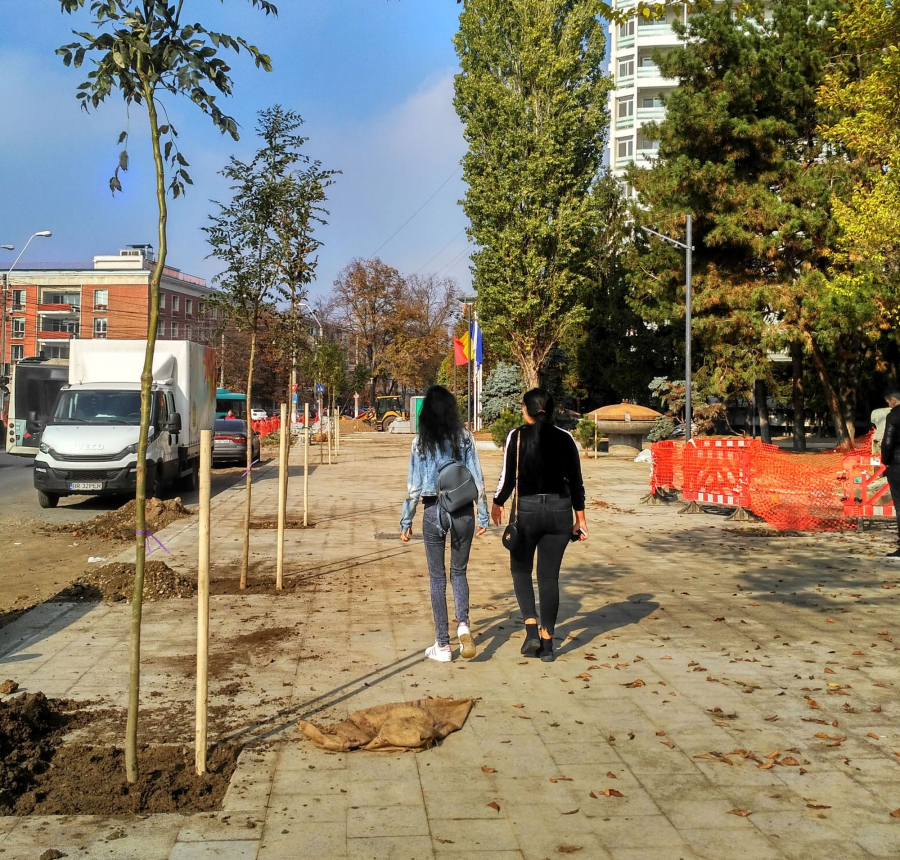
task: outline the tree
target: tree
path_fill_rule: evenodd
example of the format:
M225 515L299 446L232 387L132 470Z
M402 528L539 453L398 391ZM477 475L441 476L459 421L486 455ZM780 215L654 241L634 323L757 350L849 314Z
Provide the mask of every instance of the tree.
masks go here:
M585 316L578 299L579 288L590 278L594 256L591 248L605 221L591 192L601 167L608 122L606 103L612 81L601 72L605 49L600 0L466 0L455 42L462 70L455 80L455 108L464 123L469 150L463 158L464 178L469 187L463 205L470 222L468 234L478 248L473 257L473 279L485 332L497 348L504 347L522 368L526 387L538 386L540 370L551 348Z
M226 316L237 329L249 332L250 338L246 391L248 411L253 402L253 383L257 341L262 320L267 313L272 313L276 290L281 281L281 267L284 249L274 228L291 186L286 180L295 164L304 157L298 150L304 139L294 133L300 123L298 115L277 106L259 112L257 132L264 143L250 162L243 162L232 155L228 164L220 173L231 182L232 199L227 205L214 200L219 212L209 216L210 226L204 227L213 256L225 265L225 270L214 279L220 290L212 301L225 311ZM250 524L252 496L252 446L248 445L244 521L244 535L239 587L246 589L249 564Z
M518 367L501 361L497 363L484 382L481 400L481 415L483 422L487 425L493 424L504 410L515 410L521 405L523 392L520 371Z
M370 377L370 405L375 406L377 381L385 375L388 367L389 349L395 338L399 327L397 316L401 309L404 286L403 279L398 271L377 258L369 260L354 260L340 272L334 283L333 297L336 311L344 325L357 337L363 350Z
M404 387L421 390L435 383L441 364L450 346L449 327L457 306L456 283L453 279L413 275L403 279L400 301L395 319L396 333L386 352L386 365L391 376Z
M188 96L211 120L220 131L238 139L237 123L218 108L217 95L232 95L231 69L220 55L221 49L246 50L258 66L271 72L270 59L242 38L214 31L199 23L182 25L183 0L172 6L161 0L91 0L91 30L73 31L79 39L56 50L66 64L80 68L89 54L95 64L77 91L84 110L95 109L117 89L128 107L138 105L147 111L155 172L158 219L158 256L150 280L150 309L145 357L141 379L141 416L136 469L136 565L131 624L128 711L125 745L126 777L131 784L137 781L137 732L140 680L140 644L145 556L145 495L153 361L159 312L160 283L167 256L167 189L177 198L192 181L185 169L189 164L176 145L177 132L170 123L159 123L160 93ZM113 192L122 190L120 174L128 169L128 130L119 137L119 144L125 144L109 184ZM62 9L72 15L85 6L86 0L60 0ZM267 0L248 0L267 15L277 13L276 7Z
M877 326L874 304L851 301L838 289L843 263L833 252L839 235L832 204L852 185L853 171L843 153L828 145L817 131L821 118L815 91L824 77L833 0L783 0L772 5L771 17L741 18L727 9L692 14L688 26L674 25L685 35L686 46L656 57L663 75L679 79L680 85L668 99L666 120L643 128L644 137L659 139L659 157L649 170L634 170L631 175L641 203L634 211L637 220L669 235L684 236L684 213L694 215L694 337L705 350L704 372L719 397L748 396L757 379L775 385L769 354L800 344L812 355L841 443L852 438L854 406L829 369L829 358L838 359L870 346ZM637 232L629 262L633 306L645 320L662 326L684 314L683 256L681 252ZM856 365L844 361L841 373L853 377ZM859 378L845 387L855 393Z

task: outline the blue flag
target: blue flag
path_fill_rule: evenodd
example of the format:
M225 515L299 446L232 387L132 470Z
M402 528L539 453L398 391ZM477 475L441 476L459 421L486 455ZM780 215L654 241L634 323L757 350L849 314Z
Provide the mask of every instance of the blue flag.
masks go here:
M474 357L475 363L478 367L483 364L483 333L478 323L474 321L470 323L470 344L474 344ZM468 350L470 357L473 351L471 345Z

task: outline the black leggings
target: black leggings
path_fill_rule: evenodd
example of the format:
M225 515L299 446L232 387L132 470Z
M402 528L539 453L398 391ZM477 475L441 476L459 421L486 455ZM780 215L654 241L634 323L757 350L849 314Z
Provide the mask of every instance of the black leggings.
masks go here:
M572 534L573 523L571 499L554 494L522 496L518 503L518 521L523 537L520 548L511 554L511 571L517 600L524 619L537 617L533 584L534 555L537 551L537 577L540 605L540 624L549 633L553 633L559 609L559 574L563 556Z

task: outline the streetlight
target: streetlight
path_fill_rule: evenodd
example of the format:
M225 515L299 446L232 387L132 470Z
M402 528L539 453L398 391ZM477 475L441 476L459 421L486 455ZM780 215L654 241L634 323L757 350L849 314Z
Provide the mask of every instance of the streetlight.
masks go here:
M689 442L691 438L692 416L691 389L691 311L692 289L692 215L686 214L686 239L685 243L680 242L646 227L641 227L641 229L685 251L686 279L686 343L685 376L686 387L685 396L685 441Z
M320 320L308 301L304 299L300 301L299 305L302 311L305 307L306 312L315 320L317 326L316 347L316 354L318 357L318 352L323 332L322 325ZM314 380L314 384L315 388L314 392L317 402L317 410L320 432L323 426L322 421L322 399L318 390L318 382ZM296 376L294 384L296 387ZM320 448L320 458L322 453Z
M52 236L51 231L40 231L33 234L28 240L22 250L9 268L5 271L4 284L0 305L0 371L5 370L6 366L6 335L7 313L7 297L10 275L34 238L39 237L47 238ZM15 250L13 245L2 245L5 250Z

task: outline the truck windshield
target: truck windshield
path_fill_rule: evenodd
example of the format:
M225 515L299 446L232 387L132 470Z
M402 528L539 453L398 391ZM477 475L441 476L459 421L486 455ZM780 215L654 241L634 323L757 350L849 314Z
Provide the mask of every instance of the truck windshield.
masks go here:
M65 390L60 393L52 423L56 425L69 424L83 425L88 424L104 425L115 424L139 426L140 422L141 395L139 391L105 390Z

